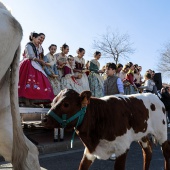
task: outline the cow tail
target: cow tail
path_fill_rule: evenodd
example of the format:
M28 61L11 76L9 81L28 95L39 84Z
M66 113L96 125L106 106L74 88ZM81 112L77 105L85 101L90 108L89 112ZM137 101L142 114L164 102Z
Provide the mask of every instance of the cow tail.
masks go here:
M18 100L18 87L19 73L19 69L20 51L20 46L19 46L16 52L13 60L11 65L10 78L10 96L11 110L13 126L13 140L12 155L12 159L13 169L16 170L24 170L27 165L26 162L26 158L28 154L28 150L22 128L21 123L19 111Z

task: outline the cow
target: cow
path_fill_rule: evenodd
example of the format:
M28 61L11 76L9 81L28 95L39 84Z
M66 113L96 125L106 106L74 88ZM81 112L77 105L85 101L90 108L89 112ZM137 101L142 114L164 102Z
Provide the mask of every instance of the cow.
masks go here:
M143 170L148 170L152 155L151 137L161 145L165 161L165 169L170 170L169 160L170 158L170 143L167 139L167 123L164 104L163 104L156 95L147 93L143 94L127 95L115 95L98 98L91 97L91 91L85 91L80 94L70 89L65 89L58 94L54 99L51 108L44 119L44 126L47 128L53 128L64 127L69 130L74 128L78 136L79 136L85 147L84 154L79 166L79 170L88 170L91 164L94 162L95 158L106 160L114 153L115 153L117 157L115 161L114 170L124 170L125 168L126 157L131 144L134 141L138 141L142 148L144 160L143 165ZM72 116L74 116L74 120Z
M28 140L24 135L22 130L18 102L18 81L19 73L18 68L19 70L20 50L20 44L22 37L22 28L18 21L15 19L2 2L0 2L0 102L0 153L5 159L7 161L11 162L14 170L40 170L40 167L38 159L38 151L35 145Z

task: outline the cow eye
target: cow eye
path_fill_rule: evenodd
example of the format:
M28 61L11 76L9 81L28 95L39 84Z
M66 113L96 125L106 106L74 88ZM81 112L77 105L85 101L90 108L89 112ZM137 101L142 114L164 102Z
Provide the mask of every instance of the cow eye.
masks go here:
M65 106L63 107L68 107L70 105L67 103L62 104Z

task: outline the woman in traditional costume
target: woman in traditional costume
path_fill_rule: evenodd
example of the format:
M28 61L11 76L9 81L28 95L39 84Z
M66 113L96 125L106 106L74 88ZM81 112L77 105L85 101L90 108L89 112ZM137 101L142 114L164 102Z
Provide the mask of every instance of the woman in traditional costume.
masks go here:
M42 46L43 41L44 43L45 38L45 34L43 33L39 33L39 36L40 42L38 46L39 58L39 59L43 60L44 54L44 50ZM26 53L24 49L23 58L23 59L26 58ZM32 34L35 33L34 31Z
M77 78L78 76L77 82L82 86L83 90L90 90L89 85L87 74L89 73L89 70L85 68L85 59L83 57L85 53L85 50L83 48L79 48L77 51L77 55L78 54L75 58L74 56L75 65L74 72L76 76Z
M72 89L78 92L79 93L80 93L84 90L82 88L77 81L76 77L73 72L74 58L73 56L69 55L68 58L68 62L64 67L64 74L62 78L61 79L61 83L62 89L68 88L66 89Z
M55 64L57 64L57 68L58 68L60 79L62 77L64 73L63 70L64 67L67 63L67 55L69 51L69 46L67 44L63 44L61 48L61 53L58 53L55 55L57 63Z
M89 70L90 68L90 73L88 77L90 89L91 93L92 91L92 96L97 97L102 97L103 95L103 85L104 81L102 77L99 73L103 73L103 71L98 69L100 68L100 63L97 61L100 59L101 55L102 54L98 51L97 50L94 54L94 59L90 61L90 65Z
M49 48L49 52L50 51L47 55L44 56L44 60L46 64L46 65L44 69L45 73L46 73L50 82L52 86L53 90L55 96L59 94L61 90L59 78L58 72L56 64L56 57L54 55L57 49L57 46L55 44L51 44Z
M19 100L20 102L26 104L26 106L43 103L49 103L53 101L54 95L51 85L48 79L46 74L42 68L42 66L46 66L44 61L40 59L39 52L38 48L40 43L40 38L39 34L35 33L32 33L29 38L30 42L26 44L25 50L25 54L26 58L22 61L21 61L19 69L19 85L18 83Z
M124 86L124 92L126 95L130 94L134 94L138 93L138 90L135 84L134 79L134 66L132 62L129 62L127 65L129 66L129 70L127 74L126 75L124 83L128 84L126 85L128 86Z

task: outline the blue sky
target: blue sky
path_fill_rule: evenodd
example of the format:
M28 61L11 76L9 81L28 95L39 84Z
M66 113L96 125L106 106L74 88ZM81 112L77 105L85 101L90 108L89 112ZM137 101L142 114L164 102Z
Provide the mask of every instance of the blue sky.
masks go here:
M128 34L135 50L134 54L130 55L130 60L121 60L120 62L124 64L130 61L141 65L143 68L142 74L149 68L156 71L156 65L158 64L159 52L163 47L164 44L170 41L170 21L169 23L170 13L169 9L170 5L170 1L166 0L161 1L159 0L144 0L140 1L134 0L71 0L31 0L27 1L19 0L3 0L3 3L7 5L12 11L12 13L21 24L23 29L22 50L28 41L29 34L33 31L38 32L42 32L46 34L46 38L43 44L44 49L46 54L48 51L48 46L53 43L58 46L58 52L60 52L61 45L66 42L70 48L69 54L75 56L77 48L81 47L85 48L86 52L84 59L88 60L92 59L95 49L92 48L93 40L100 35L105 34L108 27L114 32L117 31L121 34ZM101 59L99 62L103 65L109 60ZM168 79L163 79L164 82L170 82Z

